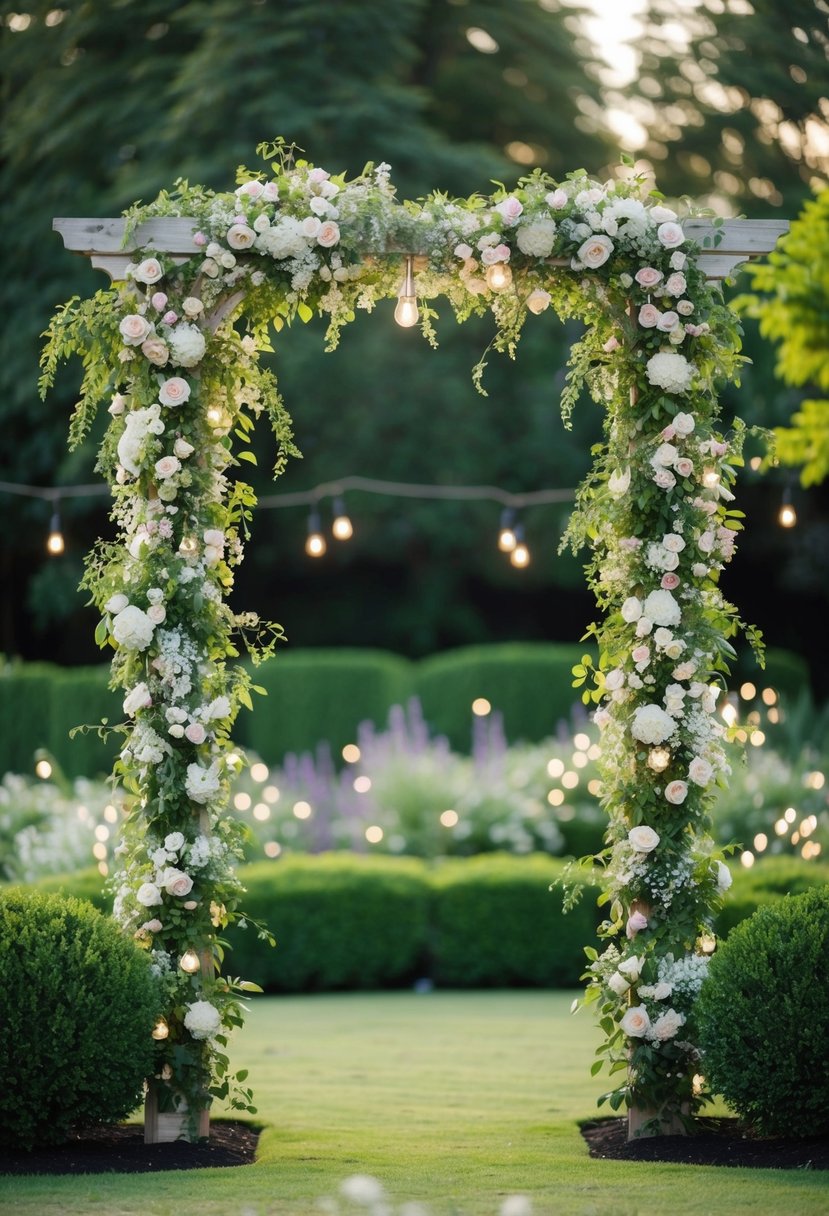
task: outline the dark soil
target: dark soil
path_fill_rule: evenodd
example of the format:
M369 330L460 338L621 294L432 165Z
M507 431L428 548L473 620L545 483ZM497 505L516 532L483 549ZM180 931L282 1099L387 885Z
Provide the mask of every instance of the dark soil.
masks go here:
M788 1137L766 1138L752 1133L740 1120L731 1118L712 1118L701 1121L701 1131L691 1136L662 1136L627 1141L627 1120L623 1118L608 1118L585 1123L581 1129L592 1157L606 1159L620 1159L718 1166L782 1169L829 1169L829 1137Z
M254 1160L260 1130L240 1121L211 1121L209 1140L190 1144L182 1141L153 1145L144 1145L142 1125L116 1125L77 1130L65 1144L36 1148L29 1152L9 1148L0 1143L0 1174L47 1174L51 1175L143 1172L250 1165Z

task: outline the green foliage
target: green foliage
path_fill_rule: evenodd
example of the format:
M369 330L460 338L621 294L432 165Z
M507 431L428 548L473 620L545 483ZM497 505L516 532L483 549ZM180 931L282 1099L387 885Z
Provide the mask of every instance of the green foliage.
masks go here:
M143 1080L153 1067L152 1026L161 1001L147 961L131 940L124 937L114 923L83 902L54 895L14 890L0 893L0 1072L3 1076L0 1115L5 1141L23 1149L64 1140L73 1124L111 1122L126 1116L140 1099Z
M710 1086L763 1134L817 1135L829 1132L829 1004L825 998L829 981L829 890L824 887L762 909L734 930L711 961L709 976L700 995L698 1011L704 1073Z
M599 883L587 889L587 897L567 915L562 912L560 896L549 888L562 876L562 863L540 855L521 858L501 854L461 860L445 860L433 871L434 919L432 931L433 973L436 984L449 987L503 987L508 986L573 987L582 968L585 943L594 943L599 916L595 906Z
M423 660L415 670L416 691L422 702L426 719L434 729L447 736L454 749L468 751L471 737L470 714L473 700L480 697L488 699L494 708L503 714L505 733L509 741L537 741L550 735L560 720L569 716L575 697L571 688L571 669L583 653L582 647L539 643L509 643L463 648Z
M337 755L345 744L354 741L359 723L367 719L378 725L385 721L389 708L409 696L411 676L407 661L394 655L379 651L339 649L280 654L276 662L268 664L254 673L255 682L266 690L267 696L256 698L255 713L239 718L239 741L270 761L283 756L286 752L312 750L324 739Z
M244 971L269 991L318 991L391 987L409 983L423 972L428 935L427 926L429 890L426 868L416 860L331 854L311 858L292 856L277 864L262 862L239 872L247 891L244 904L252 916L273 928L278 943L275 950L264 947L249 929L235 928L229 936L232 952L228 963L233 972Z
M802 212L765 262L749 267L754 293L740 297L735 304L760 322L760 333L777 345L776 373L787 384L829 391L829 189L807 202ZM775 429L776 457L783 465L800 466L803 486L819 484L829 473L829 400L803 400L788 426Z

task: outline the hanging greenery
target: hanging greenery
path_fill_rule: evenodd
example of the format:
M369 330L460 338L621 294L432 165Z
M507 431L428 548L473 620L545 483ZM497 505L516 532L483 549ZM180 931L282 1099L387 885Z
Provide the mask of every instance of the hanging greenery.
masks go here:
M221 932L241 915L233 862L240 854L239 827L228 808L227 780L243 762L230 740L234 719L256 690L238 659L240 639L256 660L269 656L282 630L227 605L256 497L237 473L251 461L250 431L267 411L277 440L277 474L294 451L289 420L272 374L257 363L273 329L320 314L328 319L328 350L344 325L396 295L400 323L416 321L433 344L437 299L445 298L458 321L489 312L496 321L492 349L514 356L524 323L548 308L587 324L572 353L562 409L566 421L584 384L606 409L606 433L569 525L568 543L593 547L587 574L603 616L591 629L601 656L595 669L586 657L575 673L603 731L604 800L610 819L606 850L595 859L605 871L605 951L590 953L587 1000L598 1002L605 1039L599 1054L623 1080L608 1099L649 1111L665 1125L699 1107L693 1003L706 967L712 913L731 878L708 838L707 813L728 768L716 703L739 619L718 588L719 573L733 553L742 515L731 506L743 435L739 423L728 436L718 428L717 386L739 371L739 326L701 270L677 216L635 176L601 185L579 170L558 184L536 169L509 192L398 203L384 163L350 180L313 167L280 141L259 148L270 169L241 171L234 193L214 193L185 183L128 213L128 237L153 216L190 217L194 254L182 262L152 249L136 254L123 283L63 307L52 321L44 354L44 393L60 359L78 353L86 369L70 443L80 444L102 404L112 415L97 465L112 488L115 539L99 542L88 558L84 585L101 614L96 639L115 650L111 681L125 693L124 743L115 773L133 799L121 844L115 913L121 924L149 949L169 1001L157 1048L156 1084L173 1108L184 1098L192 1112L225 1095L250 1110L250 1091L233 1088L224 1051L227 1031L242 1022L244 982L221 976ZM486 355L472 374L482 392Z

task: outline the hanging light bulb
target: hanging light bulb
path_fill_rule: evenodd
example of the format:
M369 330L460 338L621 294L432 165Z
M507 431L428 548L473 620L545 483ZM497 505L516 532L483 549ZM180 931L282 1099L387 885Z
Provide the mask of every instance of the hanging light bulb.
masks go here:
M189 949L179 958L179 966L181 970L188 974L194 974L200 970L201 964L198 954L193 949Z
M511 564L515 567L520 568L526 568L530 563L530 552L524 540L523 526L517 525L514 530L515 544L509 555Z
M402 327L411 327L418 323L419 313L413 277L413 257L407 254L406 259L404 280L399 293L398 302L395 309L394 316L395 321Z
M317 510L311 510L308 519L308 532L305 544L305 551L308 556L316 558L321 557L325 554L327 547L326 541L321 529L320 517Z
M512 284L513 276L510 267L504 263L495 263L487 268L485 277L487 284L492 291L499 292L506 290Z
M346 514L343 499L340 497L334 499L332 510L333 510L332 534L336 539L344 541L352 538L353 534L353 526L350 517Z
M791 501L791 493L788 488L784 492L781 505L777 516L780 526L787 529L792 528L797 525L797 513Z
M661 772L665 771L670 763L671 757L670 751L667 748L660 747L651 749L648 756L647 765L655 772Z
M500 528L498 538L498 548L501 552L510 553L516 548L516 536L514 528L515 512L510 508L505 508L501 513Z
M154 1026L151 1032L152 1038L157 1041L164 1041L169 1035L169 1026L164 1017L159 1017Z
M50 529L46 544L48 553L53 556L57 556L63 553L65 548L64 538L61 529L61 525L59 512L55 510L51 518L50 525Z

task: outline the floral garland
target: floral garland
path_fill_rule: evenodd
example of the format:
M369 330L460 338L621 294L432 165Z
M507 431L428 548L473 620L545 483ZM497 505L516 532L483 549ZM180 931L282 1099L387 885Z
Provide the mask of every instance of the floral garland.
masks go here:
M294 451L289 422L271 373L257 365L258 352L270 349L269 326L327 316L329 349L342 326L400 290L400 253L417 253L414 276L423 332L434 342L432 300L445 296L458 320L491 311L497 326L493 347L512 355L527 317L547 309L588 322L573 352L562 407L566 421L584 382L607 407L606 436L569 527L569 542L593 545L588 576L605 617L591 629L600 649L598 667L585 656L575 683L591 678L603 740L609 848L597 860L606 866L607 949L591 956L587 1000L598 1000L606 1039L599 1053L627 1078L609 1099L648 1110L664 1121L698 1108L692 1005L707 964L701 944L729 876L705 832L715 784L728 772L713 685L726 669L737 618L717 587L719 572L732 555L741 516L728 505L743 434L738 426L729 440L717 428L716 384L738 368L739 329L700 269L677 216L635 178L599 184L579 172L558 184L537 170L509 191L457 201L435 193L420 203L396 203L386 164L349 181L297 159L279 142L260 148L273 174L241 172L236 192L215 194L185 185L128 214L128 231L155 215L194 219L193 256L182 263L145 249L128 268L126 283L63 307L52 322L44 355L44 392L60 359L79 352L87 369L69 440L81 443L99 405L109 400L110 421L97 465L112 487L117 537L90 553L84 583L102 614L96 638L114 649L112 684L125 690L125 741L115 772L133 800L122 843L114 914L149 950L166 995L155 1081L172 1106L183 1097L193 1112L220 1095L250 1109L249 1090L233 1090L223 1050L228 1030L242 1022L241 992L254 986L220 976L222 930L241 916L232 862L241 855L240 827L227 810L227 781L242 761L229 740L235 715L251 703L251 685L233 638L240 632L257 658L267 657L282 631L226 604L256 498L228 469L254 457L247 446L255 418L267 409L280 447L276 473ZM484 359L473 373L480 390Z

